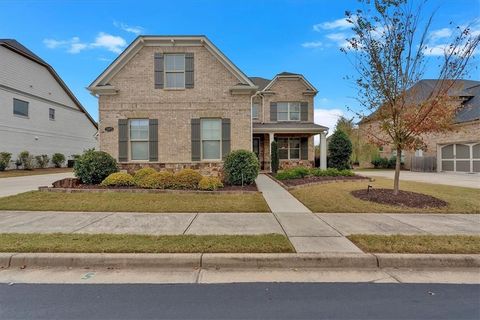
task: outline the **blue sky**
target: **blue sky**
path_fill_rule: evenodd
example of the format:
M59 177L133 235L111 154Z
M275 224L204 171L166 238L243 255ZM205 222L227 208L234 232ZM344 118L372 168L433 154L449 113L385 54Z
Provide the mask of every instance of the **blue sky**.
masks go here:
M351 116L346 107L357 109L358 105L355 99L356 91L354 85L343 78L354 73L346 57L339 49L349 32L343 20L345 10L355 10L360 4L355 0L319 1L134 1L0 1L0 38L15 38L52 65L93 117L97 119L97 100L85 89L138 34L206 34L246 75L270 78L282 71L301 73L320 91L315 100L316 122L332 127L339 114ZM465 24L480 16L480 0L430 0L427 5L424 14L438 9L431 30L432 46L442 46L452 29L451 20L456 24ZM433 69L428 69L425 77L433 77L435 73ZM479 74L473 74L470 78L479 79ZM480 25L477 19L476 31L480 31Z

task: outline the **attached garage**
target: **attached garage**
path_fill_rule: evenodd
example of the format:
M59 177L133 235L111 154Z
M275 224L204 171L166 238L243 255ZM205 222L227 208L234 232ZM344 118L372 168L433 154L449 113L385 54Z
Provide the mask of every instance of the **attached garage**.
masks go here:
M440 171L475 173L480 172L480 142L474 142L472 143L455 143L439 146L440 161L439 162Z

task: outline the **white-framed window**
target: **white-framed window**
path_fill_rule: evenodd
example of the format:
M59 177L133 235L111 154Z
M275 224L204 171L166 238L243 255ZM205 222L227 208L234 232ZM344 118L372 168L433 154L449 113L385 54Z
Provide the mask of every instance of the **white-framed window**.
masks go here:
M300 106L300 102L278 102L277 105L277 120L280 121L300 121L300 112L301 108Z
M259 119L259 115L260 105L259 103L254 103L252 106L252 119L257 120Z
M13 98L13 114L16 115L24 117L28 117L29 113L29 102Z
M185 54L166 54L164 60L165 58L165 88L178 89L185 89Z
M422 149L419 149L415 150L415 157L423 157L423 151Z
M222 124L221 119L211 119L207 118L205 119L201 119L201 142L202 160L221 160L221 147L222 131L221 133Z
M51 120L55 120L55 109L51 108L49 108L49 119Z
M277 141L279 155L279 159L290 160L299 160L300 158L300 145L301 143L300 138L278 138Z
M129 119L129 134L130 140L131 160L149 160L149 119Z

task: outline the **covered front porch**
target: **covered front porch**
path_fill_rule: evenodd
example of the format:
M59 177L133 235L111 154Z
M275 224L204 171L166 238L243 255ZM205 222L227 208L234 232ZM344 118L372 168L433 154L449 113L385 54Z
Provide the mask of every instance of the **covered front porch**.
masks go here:
M320 168L326 169L326 136L328 128L312 123L253 123L253 132L252 147L260 162L261 170L266 171L271 171L271 144L274 140L277 142L280 161L279 165L281 169L285 169L296 166L315 167L315 157L314 136L320 134Z

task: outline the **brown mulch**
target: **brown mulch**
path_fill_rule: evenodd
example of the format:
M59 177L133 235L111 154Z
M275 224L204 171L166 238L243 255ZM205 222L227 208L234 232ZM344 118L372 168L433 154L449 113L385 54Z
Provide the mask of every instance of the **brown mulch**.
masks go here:
M82 184L77 181L72 180L79 180L75 178L68 178L57 181L53 183L54 188L62 188L85 189L143 189L136 186L107 186L95 185ZM225 184L223 188L218 189L215 191L258 191L257 187L255 183L249 185L239 186L229 185ZM62 181L68 179L73 181ZM196 191L204 191L202 190L193 190ZM173 188L168 190L174 190ZM188 191L187 189L183 191Z
M355 176L334 176L336 177L330 176L308 176L303 178L295 179L278 180L288 186L295 186L313 183L317 182L330 181L338 181L353 180L351 181L358 180L363 180L367 179L368 180L369 178L362 176L357 175Z
M393 195L393 189L386 189L381 188L377 189L371 189L368 194L366 189L356 190L351 192L352 195L363 200L371 201L383 204L398 206L403 206L413 208L441 208L447 206L448 203L435 197L419 193L400 190L398 195Z

